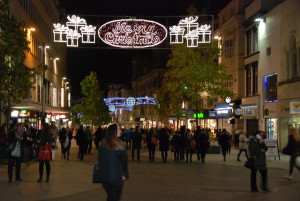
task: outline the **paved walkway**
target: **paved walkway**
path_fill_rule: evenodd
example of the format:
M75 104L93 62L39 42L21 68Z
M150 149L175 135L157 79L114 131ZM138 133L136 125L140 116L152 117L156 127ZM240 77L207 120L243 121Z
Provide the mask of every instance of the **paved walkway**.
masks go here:
M160 158L160 152L156 152L156 159L155 163L149 163L147 157L147 151L143 149L141 162L135 162L129 161L129 167L130 179L125 182L122 198L122 201L179 201L183 200L190 201L205 200L224 201L241 200L246 201L250 200L278 201L284 200L295 201L300 199L300 173L295 170L292 181L287 181L282 178L288 171L288 162L289 158L286 156L281 156L281 160L268 159L269 172L269 185L272 190L272 193L250 193L249 180L250 174L249 170L243 167L243 162L236 162L237 149L233 149L228 156L226 162L223 162L221 154L208 154L205 165L197 161L195 154L192 163L177 163L173 162L173 156L169 155L168 162L163 164ZM93 201L106 200L106 196L101 184L91 184L92 165L97 161L97 155L94 148L91 155L87 155L83 161L78 160L76 156L78 149L73 141L70 160L64 160L60 155L60 150L56 150L56 157L54 161L51 161L51 177L49 183L37 183L38 175L38 162L22 163L22 169L21 176L24 181L7 183L7 165L0 165L0 201L18 200L23 201L31 201L35 200L44 201ZM245 162L245 156L240 157Z

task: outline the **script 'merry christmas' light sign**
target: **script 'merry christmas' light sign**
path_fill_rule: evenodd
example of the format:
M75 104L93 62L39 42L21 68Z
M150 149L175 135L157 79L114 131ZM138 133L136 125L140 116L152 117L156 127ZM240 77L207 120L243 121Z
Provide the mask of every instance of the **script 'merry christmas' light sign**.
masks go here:
M156 22L147 20L139 19L123 19L111 21L101 26L98 31L99 38L105 43L112 46L124 48L142 48L155 46L161 43L167 36L167 29L162 25Z

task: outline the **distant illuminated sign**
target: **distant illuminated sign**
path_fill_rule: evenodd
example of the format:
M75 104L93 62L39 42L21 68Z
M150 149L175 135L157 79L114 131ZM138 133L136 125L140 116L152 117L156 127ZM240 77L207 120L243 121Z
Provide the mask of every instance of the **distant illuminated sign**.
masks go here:
M184 42L185 38L187 42L187 47L198 47L199 42L200 43L210 43L211 41L211 35L212 33L210 29L212 25L205 24L200 26L198 22L197 23L198 17L198 16L194 17L187 17L183 19L180 20L177 26L175 25L169 28L170 30L169 34L170 36L170 43L173 44L179 44Z
M156 22L142 19L119 19L121 20L116 20L108 22L100 27L98 31L99 38L105 43L111 46L119 47L124 48L142 48L155 46L161 43L167 36L167 29L162 25Z
M19 113L19 117L27 117L27 110L20 110Z
M18 117L19 115L19 111L17 110L12 110L11 113L11 117Z

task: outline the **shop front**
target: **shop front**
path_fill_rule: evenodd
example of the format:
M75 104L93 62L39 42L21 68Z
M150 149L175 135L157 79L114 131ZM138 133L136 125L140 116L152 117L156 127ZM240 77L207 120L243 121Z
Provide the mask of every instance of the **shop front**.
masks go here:
M294 127L298 129L298 135L300 132L300 99L292 99L288 100L282 100L278 101L279 121L279 131L280 135L279 140L279 146L280 148L284 147L287 143L289 130L289 127Z
M269 139L279 140L279 133L278 128L279 128L278 124L279 124L278 116L277 103L266 103L264 107L264 112L263 110L265 121L265 125L266 137Z
M33 128L38 129L39 123L38 125L39 115L38 111L22 109L13 109L11 112L11 117L12 121L15 121L19 123L24 123L26 119L27 120L28 120L30 124Z

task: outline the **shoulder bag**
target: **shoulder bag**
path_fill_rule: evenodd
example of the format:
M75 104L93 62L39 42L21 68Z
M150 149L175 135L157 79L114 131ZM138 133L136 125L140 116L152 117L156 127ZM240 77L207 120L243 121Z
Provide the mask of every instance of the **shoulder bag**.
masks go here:
M103 179L101 175L101 167L100 163L93 165L92 170L92 183L102 183L103 181Z
M250 169L254 168L254 164L255 160L252 156L251 158L248 158L248 159L244 164L245 167L249 169Z
M291 155L291 151L289 147L287 146L286 146L282 149L282 153L286 155Z

